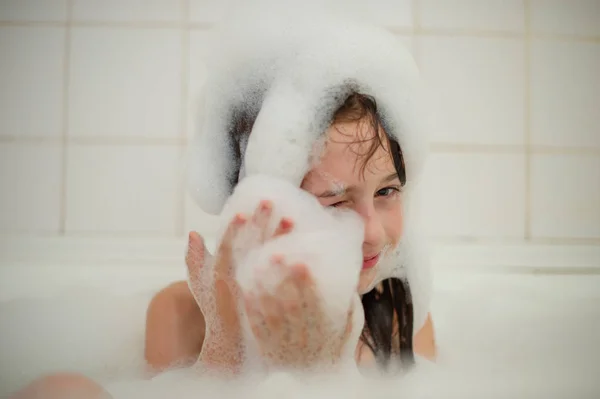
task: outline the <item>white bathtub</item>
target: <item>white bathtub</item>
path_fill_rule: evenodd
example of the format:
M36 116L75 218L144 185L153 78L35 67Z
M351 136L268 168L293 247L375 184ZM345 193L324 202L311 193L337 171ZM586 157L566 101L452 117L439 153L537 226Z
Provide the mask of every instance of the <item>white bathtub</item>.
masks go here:
M600 249L595 247L549 248L516 246L489 247L471 246L437 246L434 254L435 292L432 310L440 352L439 367L446 370L445 379L438 379L440 389L432 391L436 376L411 389L428 397L448 397L452 391L463 392L462 383L476 382L471 373L477 371L478 394L504 394L513 397L593 397L600 389L600 278L594 271L600 269ZM142 352L145 309L152 294L168 283L185 277L183 259L184 240L25 239L17 237L3 237L0 242L0 397L43 373L57 371L78 371L107 384L140 376L143 368ZM551 274L533 274L537 269Z

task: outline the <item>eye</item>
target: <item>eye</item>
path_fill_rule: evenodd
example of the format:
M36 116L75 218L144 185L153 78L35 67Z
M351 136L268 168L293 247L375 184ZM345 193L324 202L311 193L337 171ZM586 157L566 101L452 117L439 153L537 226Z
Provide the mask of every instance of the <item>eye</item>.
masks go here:
M335 208L343 206L348 201L340 201L338 202L337 202L333 204L329 205L329 207L333 207Z
M400 188L398 187L386 187L382 189L378 191L377 190L376 196L390 197L391 196L395 194L400 192Z

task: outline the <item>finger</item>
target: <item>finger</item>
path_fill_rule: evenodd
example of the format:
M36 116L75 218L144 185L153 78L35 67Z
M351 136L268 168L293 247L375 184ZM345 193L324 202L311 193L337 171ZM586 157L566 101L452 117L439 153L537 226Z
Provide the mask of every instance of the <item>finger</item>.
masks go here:
M274 255L271 260L272 264L277 268L277 272L285 276L279 284L276 290L275 295L281 303L285 314L291 313L298 313L300 305L300 294L298 289L296 286L295 275L289 271L285 271L286 267L284 263L284 257L281 255Z
M291 345L299 343L301 337L305 332L305 326L301 311L301 297L292 274L285 270L286 266L283 263L283 257L276 258L274 259L282 274L287 273L278 286L275 294L281 307L282 315L282 330L281 334L282 340L287 345Z
M190 279L197 280L200 276L200 270L204 263L206 251L202 237L197 233L197 232L193 231L189 233L188 242L188 246L186 255L185 260L189 275Z
M295 285L299 293L300 317L303 321L304 326L303 333L299 338L302 345L308 345L312 342L321 342L323 339L321 327L323 326L323 317L318 296L316 294L316 288L314 282L306 265L300 263L292 266L290 272Z
M252 220L253 225L258 228L259 234L260 243L262 243L266 240L268 232L267 233L268 226L272 212L273 206L272 202L268 200L262 200L257 207L253 215Z
M215 282L215 297L217 309L217 313L222 321L222 326L225 331L221 331L229 337L238 337L241 333L241 329L237 311L236 300L235 296L231 292L229 287L226 281L220 279Z
M282 218L273 236L273 238L274 238L287 234L291 232L294 226L294 224L292 220L286 217Z
M215 273L223 275L229 273L232 266L232 255L233 243L239 231L247 222L247 217L243 214L236 214L228 225L219 245L218 256L219 260L215 266Z
M268 334L265 321L263 316L259 309L258 301L256 297L252 294L247 294L244 299L245 308L251 330L260 346L264 347L265 343L267 342Z
M264 318L267 327L272 335L278 335L281 329L283 317L282 309L277 298L269 293L259 284L258 290L259 294L259 301L260 311Z

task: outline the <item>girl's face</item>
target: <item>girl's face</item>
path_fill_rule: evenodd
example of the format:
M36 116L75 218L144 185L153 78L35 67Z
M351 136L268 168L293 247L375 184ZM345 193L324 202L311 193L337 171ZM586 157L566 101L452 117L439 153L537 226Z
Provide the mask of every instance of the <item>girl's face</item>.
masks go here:
M363 295L376 277L380 259L385 255L386 250L396 246L402 234L403 222L401 195L401 184L396 172L392 158L385 148L380 147L368 161L365 168L361 168L364 162L363 155L373 143L369 140L361 140L360 129L364 128L364 123L337 123L327 130L327 141L319 161L305 177L301 187L316 196L323 206L346 208L355 211L362 217L365 227L362 249L363 255L363 265L359 281L358 292Z

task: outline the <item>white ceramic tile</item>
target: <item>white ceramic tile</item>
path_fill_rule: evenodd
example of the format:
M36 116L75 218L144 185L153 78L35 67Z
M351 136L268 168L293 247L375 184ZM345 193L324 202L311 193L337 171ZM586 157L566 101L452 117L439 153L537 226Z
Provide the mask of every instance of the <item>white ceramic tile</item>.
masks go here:
M600 2L596 0L531 0L531 17L532 31L536 33L570 34L590 36L600 36Z
M207 76L207 72L205 62L210 55L208 52L207 44L210 38L208 33L201 31L192 31L190 35L189 73L188 100L188 130L187 128L188 138L196 134L200 126L202 118L202 108L205 97L204 86Z
M410 34L398 34L396 35L397 39L413 54L414 57L416 45L416 40L414 36Z
M67 14L67 0L0 0L0 20L5 21L65 21Z
M600 158L591 156L547 155L535 155L532 160L532 233L534 237L589 238L600 238Z
M182 0L74 0L73 9L73 20L110 21L177 21L182 20Z
M66 226L67 232L124 232L170 234L175 234L177 208L180 204L180 149L176 146L94 146L70 145L68 149L67 209Z
M381 26L399 28L411 28L413 18L411 0L382 0L360 1L334 0L327 0L330 4L331 8L337 12L349 14L355 16L359 16L361 20L371 22Z
M464 29L487 30L522 32L524 28L524 5L522 0L421 0L417 2L421 27L429 29Z
M180 133L181 105L181 71L182 45L181 32L177 30L157 29L81 28L72 30L71 73L69 104L69 132L70 136L137 137L177 137Z
M532 44L531 82L532 88L531 96L532 100L532 139L534 144L568 146L583 146L600 148L600 44L594 43L560 42L537 40Z
M524 197L525 184L523 155L484 154L432 154L427 167L424 181L425 195L424 200L428 210L427 225L432 235L444 237L493 238L522 238L524 234Z
M219 23L226 19L228 8L232 6L232 0L190 0L190 20L194 22L211 23Z
M436 125L431 137L433 141L442 142L488 144L522 144L524 137L524 51L522 41L513 39L474 38L456 37L449 38L437 37L422 37L417 39L420 62L424 80L431 92L431 109L436 117Z
M219 219L217 215L211 215L203 212L197 204L196 204L187 191L185 194L185 221L184 225L186 234L191 231L195 231L201 234L206 239L214 239L217 233L219 227L218 224Z
M0 35L0 88L0 135L25 136L58 137L62 131L64 42L66 33L63 28L41 27L1 27Z
M62 150L60 144L26 144L14 143L0 143L0 189L2 193L0 197L0 231L15 233L58 233L60 220L60 203L62 176L61 161Z

